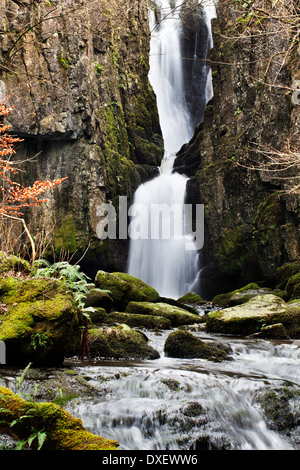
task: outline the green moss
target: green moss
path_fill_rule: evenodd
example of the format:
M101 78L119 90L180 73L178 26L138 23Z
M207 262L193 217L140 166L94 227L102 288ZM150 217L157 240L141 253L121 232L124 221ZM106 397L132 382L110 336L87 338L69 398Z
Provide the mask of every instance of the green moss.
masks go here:
M244 294L250 291L259 291L260 287L255 283L250 283L243 287L227 293L221 294L216 295L211 302L215 305L220 306L226 306L229 304L232 297L237 294ZM254 295L249 293L249 295L243 295L240 303L243 303L248 301Z
M215 250L214 257L218 267L219 275L225 274L238 275L242 272L250 279L258 276L257 269L258 265L255 244L248 226L245 225L235 226L228 225L223 228L220 242L217 249Z
M168 357L187 358L200 358L218 362L223 360L227 358L226 348L218 347L208 344L186 331L181 330L177 330L177 331L170 333L165 343L164 349L165 353Z
M164 317L160 316L147 315L126 313L122 312L112 312L106 316L104 320L106 324L115 324L116 322L126 324L131 327L143 328L150 329L171 329L172 325L170 320Z
M206 303L199 295L194 292L191 292L187 293L183 296L176 300L179 302L184 304L193 305L202 305Z
M287 283L290 278L294 275L300 272L300 264L298 261L291 263L287 263L279 267L276 271L276 278L277 286L275 286L279 289L285 289Z
M125 309L127 305L130 301L155 301L159 299L159 295L157 291L140 280L125 273L108 273L104 271L98 271L95 281L96 286L102 289L108 290L117 307L123 309Z
M14 394L8 389L4 387L0 387L0 413L1 421L5 423L8 428L14 423L12 430L21 440L27 440L31 437L39 432L45 433L46 439L42 448L44 450L116 450L119 445L117 441L109 440L92 434L84 428L81 420L73 417L67 412L54 403L34 403L26 401ZM34 440L32 444L33 449L35 449L38 441Z
M29 262L17 256L13 255L9 255L5 253L0 251L0 275L2 275L11 272L20 272L26 274L30 273L31 269Z
M198 323L202 323L204 319L198 315L193 314L182 308L171 305L161 302L154 303L148 302L138 302L132 301L127 305L126 310L127 313L132 313L142 315L147 315L158 316L166 318L170 320L172 327L177 327L183 325Z
M79 250L83 248L83 244L81 238L81 233L76 223L75 218L71 215L67 215L61 222L59 226L56 230L53 239L55 253L59 253L63 249L67 252L74 253Z
M289 297L292 299L300 298L300 272L298 273L293 275L288 281L286 285L286 291Z
M293 410L293 400L300 399L300 392L291 388L285 388L280 390L272 390L270 389L265 392L260 399L260 403L263 409L269 423L270 423L271 429L278 431L286 431L290 432L293 428L297 426L297 418Z
M235 335L247 336L259 332L262 327L279 323L282 323L287 333L291 338L295 338L299 337L300 331L300 309L284 302L283 299L272 294L266 294L264 295L257 295L244 304L209 313L206 316L206 329L210 332L214 332Z
M7 311L1 315L0 334L0 340L5 341L6 345L8 363L18 363L22 364L30 362L50 361L57 362L62 360L67 351L74 353L79 344L80 334L79 326L80 320L74 300L71 294L66 292L66 287L63 282L47 279L30 279L26 280L10 278L0 280L0 301L7 306Z
M141 333L130 328L129 326L123 324L114 327L95 329L91 329L89 332L89 342L90 352L92 357L99 357L121 359L135 359L140 358L157 359L159 355L151 346L147 344L148 342L147 338Z

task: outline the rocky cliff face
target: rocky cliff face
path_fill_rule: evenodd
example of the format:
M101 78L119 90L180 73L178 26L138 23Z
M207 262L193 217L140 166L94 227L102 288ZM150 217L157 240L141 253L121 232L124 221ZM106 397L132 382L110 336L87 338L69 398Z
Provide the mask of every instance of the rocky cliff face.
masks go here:
M15 109L11 117L12 131L25 139L17 155L18 160L28 159L26 166L26 185L40 179L68 177L68 181L50 196L48 205L27 215L33 232L47 232L56 258L76 253L79 258L89 246L85 261L99 265L106 269L124 269L126 261L126 242L109 241L101 242L96 235L96 229L100 219L97 215L97 208L101 203L111 202L117 210L118 195L130 197L140 183L154 174L163 154L163 146L154 95L148 81L149 30L146 0L103 1L87 0L54 0L50 1L34 0L15 1L0 0L1 13L0 22L1 35L0 52L1 61L0 78Z
M126 269L127 240L100 241L95 234L100 219L96 211L101 203L110 202L117 208L119 195L131 197L139 184L154 175L164 152L154 94L148 82L149 46L150 33L148 25L147 0L100 0L50 0L0 0L0 59L0 91L5 87L15 108L11 121L14 133L25 139L17 154L17 160L26 160L26 185L37 179L68 177L68 181L50 195L48 204L27 214L33 232L46 241L51 240L50 247L56 258L73 254L78 258L89 248L84 260L90 266L94 263L106 270L119 271ZM189 175L187 202L205 203L205 244L202 253L202 281L205 297L253 280L265 279L272 283L277 266L300 259L299 221L300 207L299 197L290 191L293 176L299 175L299 164L286 171L270 171L270 155L292 151L299 145L299 99L295 98L294 84L299 80L299 8L295 0L284 2L241 2L237 0L218 0L218 19L213 22L214 46L210 58L213 74L214 98L207 106L204 119L197 127L192 141L180 151L175 164L177 170ZM196 124L203 118L203 97L192 84L195 71L200 81L205 81L206 70L201 61L208 39L201 12L191 0L183 11L184 18L183 55L186 60L184 77L188 85L186 96ZM198 70L189 66L194 53L199 55Z
M214 47L210 57L213 73L214 97L206 109L204 121L197 127L192 141L180 151L175 164L178 171L188 174L192 178L189 182L188 201L204 203L206 219L204 248L202 252L202 278L203 294L209 296L219 290L228 290L232 287L255 280L274 280L277 267L286 262L294 261L300 258L299 228L300 224L300 197L290 192L292 184L300 181L292 179L299 174L299 162L285 171L273 171L279 168L271 159L281 152L286 154L292 149L299 149L299 138L300 108L293 87L299 78L299 39L295 36L299 22L299 8L295 2L290 1L273 4L269 2L246 2L242 5L236 0L220 0L217 7L218 19L213 21ZM287 27L287 17L290 23Z

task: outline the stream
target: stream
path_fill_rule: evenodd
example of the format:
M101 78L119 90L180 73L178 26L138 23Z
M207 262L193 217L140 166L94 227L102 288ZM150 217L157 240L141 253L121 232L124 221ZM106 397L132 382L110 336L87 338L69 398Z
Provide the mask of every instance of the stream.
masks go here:
M300 448L299 423L300 348L297 342L275 342L252 339L217 337L222 341L229 344L232 350L231 360L219 363L202 360L187 360L164 357L164 343L169 331L158 333L146 332L151 344L160 353L160 358L152 361L98 361L81 366L75 362L68 365L81 373L98 392L96 398L83 399L69 404L68 409L73 415L82 419L85 426L93 433L119 441L121 450L259 450L290 450ZM151 45L149 78L156 95L165 149L165 153L158 177L141 185L136 191L134 201L137 206L146 208L143 223L147 228L150 223L147 217L151 211L151 205L171 207L175 205L181 207L180 222L184 224L184 211L182 207L185 199L187 177L173 172L176 153L193 135L193 129L187 104L185 90L192 85L184 81L184 68L189 61L191 68L204 58L195 56L187 61L182 55L181 41L184 34L182 20L184 14L182 1L154 0L152 5L157 7L150 12ZM131 240L127 273L137 277L158 290L161 296L176 298L197 287L197 280L199 269L197 252L185 250L185 232L182 237L177 236L171 239L144 237ZM294 422L288 426L290 439L272 429L266 420L261 404L261 397L265 394L289 389L288 415ZM208 49L212 45L211 20L216 14L214 0L200 3L196 9L208 31ZM198 92L204 94L206 104L213 94L211 73L205 68L205 80L194 74L193 79L199 84ZM215 337L204 332L196 332L198 336L208 342ZM159 220L151 220L153 232L158 233ZM284 417L283 401L277 400L278 412ZM199 88L204 81L205 88Z
M64 407L74 416L82 419L84 426L93 433L120 442L120 450L144 450L155 451L178 450L300 450L300 341L270 341L213 335L201 330L193 333L207 342L217 339L231 347L230 361L215 362L199 359L178 359L166 357L164 353L164 343L170 331L155 332L145 331L150 343L161 354L159 359L142 361L98 360L80 362L74 358L65 361L65 366L81 375L97 393L90 397L82 397L67 403ZM180 1L157 0L153 3L159 8L161 21L156 25L153 11L151 17L151 28L152 34L150 79L157 96L162 130L166 149L158 177L140 186L135 194L135 203L150 207L152 203L182 206L185 196L187 177L172 172L176 152L191 138L193 131L185 108L182 72L183 62L179 42L182 32L180 24ZM196 251L186 252L184 237L174 240L133 240L130 247L128 272L159 290L161 296L177 298L192 289L199 271ZM290 424L284 427L284 432L274 428L264 412L261 399L267 394L277 393L277 412L284 419L285 409ZM208 30L214 13L214 3L208 3L204 10ZM14 381L8 373L0 378L0 383L14 390ZM208 73L206 85L207 102L211 96L211 77ZM287 397L285 401L279 398L284 392Z
M82 419L85 426L93 433L119 441L121 450L294 450L300 443L299 428L297 445L297 426L294 430L294 439L287 439L268 427L258 399L264 392L285 389L299 391L300 379L299 359L300 355L300 348L297 342L273 342L255 339L249 339L218 337L223 343L229 344L232 350L231 360L219 363L198 359L178 359L165 357L163 349L164 343L169 331L158 334L146 332L151 344L160 354L160 358L152 361L100 361L85 366L73 365L98 391L99 397L70 402L68 409L73 415ZM289 405L295 418L299 420L300 403L299 398L291 400ZM215 337L204 332L193 333L208 342Z

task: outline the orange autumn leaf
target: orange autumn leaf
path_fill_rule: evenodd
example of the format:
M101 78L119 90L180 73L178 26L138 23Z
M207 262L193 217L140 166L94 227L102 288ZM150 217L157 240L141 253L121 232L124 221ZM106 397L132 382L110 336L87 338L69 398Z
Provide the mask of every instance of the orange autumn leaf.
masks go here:
M48 200L38 197L45 192L60 184L68 178L66 177L57 180L35 181L32 186L25 187L16 182L11 179L11 175L17 173L18 171L7 157L11 156L15 153L14 144L22 141L22 139L9 135L8 132L12 126L0 123L0 178L2 178L2 185L0 188L1 201L0 199L0 215L13 215L18 217L22 216L22 208L33 206L37 206ZM3 118L12 112L13 108L0 103L0 119Z

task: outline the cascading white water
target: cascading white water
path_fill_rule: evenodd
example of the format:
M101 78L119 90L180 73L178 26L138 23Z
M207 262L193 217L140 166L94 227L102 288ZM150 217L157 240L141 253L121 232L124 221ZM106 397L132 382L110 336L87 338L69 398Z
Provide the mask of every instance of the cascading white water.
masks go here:
M232 360L219 363L198 359L178 359L165 357L163 349L168 332L157 335L147 332L152 345L159 352L161 357L154 361L145 361L141 363L116 361L112 363L103 361L89 367L79 368L98 392L97 396L70 403L68 409L75 416L82 419L85 425L91 432L120 442L120 450L191 450L196 449L267 450L291 450L299 448L299 426L291 430L291 437L295 436L295 447L282 435L269 428L264 416L259 397L270 391L289 389L290 393L295 392L294 402L290 401L291 411L295 416L295 423L299 412L299 399L296 398L300 383L299 359L300 355L300 347L292 344L274 344L270 342L251 339L221 338L222 342L228 341L232 349ZM210 335L206 333L199 333L199 337L206 341L210 341Z
M156 26L154 13L151 14L150 26L152 33L150 52L150 69L149 78L157 98L157 103L165 149L165 154L161 164L159 176L139 187L135 193L134 204L141 218L141 225L148 228L146 236L134 239L131 238L127 273L139 278L156 289L164 297L177 298L196 287L199 268L197 250L186 250L187 242L191 243L191 237L184 233L185 220L184 207L186 191L187 177L173 172L173 166L176 154L184 144L190 140L193 134L190 118L185 101L183 77L183 63L180 46L181 23L180 18L181 1L171 2L167 0L159 0L155 2L160 10L162 20ZM209 30L214 8L211 4L205 8ZM159 216L154 217L153 207L165 208L163 222ZM212 90L209 82L206 89L207 99L211 98ZM170 228L170 233L163 232L162 225Z

